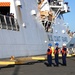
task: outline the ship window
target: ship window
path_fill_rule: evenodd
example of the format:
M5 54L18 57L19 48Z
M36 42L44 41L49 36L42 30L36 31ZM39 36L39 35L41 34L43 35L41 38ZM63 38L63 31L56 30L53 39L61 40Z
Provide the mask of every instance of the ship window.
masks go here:
M10 7L0 7L0 14L7 15L7 13L11 12L10 11Z
M10 2L0 2L0 14L6 15L6 14L10 12Z

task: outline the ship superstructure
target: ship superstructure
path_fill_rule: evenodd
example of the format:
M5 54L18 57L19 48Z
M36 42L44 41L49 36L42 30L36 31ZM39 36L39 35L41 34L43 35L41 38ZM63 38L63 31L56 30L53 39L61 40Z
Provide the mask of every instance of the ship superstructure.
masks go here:
M64 2L64 0L0 0L0 58L7 58L13 55L13 56L17 57L24 56L28 56L37 55L46 54L46 50L47 50L48 43L52 43L53 47L55 42L58 42L60 47L61 47L63 43L67 43L66 44L70 41L70 39L67 33L66 32L66 23L64 21L63 14L69 12L68 2Z

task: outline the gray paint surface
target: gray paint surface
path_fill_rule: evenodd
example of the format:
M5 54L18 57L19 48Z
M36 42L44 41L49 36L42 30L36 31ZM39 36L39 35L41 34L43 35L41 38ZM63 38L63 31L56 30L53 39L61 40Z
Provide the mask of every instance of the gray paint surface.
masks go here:
M59 18L58 17L54 26L54 29L52 34L50 33L46 33L44 28L42 24L41 23L38 18L31 15L31 11L34 10L38 13L37 0L20 0L20 1L22 5L22 7L20 7L16 6L15 0L13 0L14 7L13 7L15 11L14 10L14 14L18 21L20 27L20 31L15 31L3 29L0 30L0 58L7 58L13 56L17 57L22 56L26 56L37 55L46 54L46 50L47 50L48 43L52 43L53 47L54 45L54 40L55 40L54 36L66 36L69 41L69 37L65 31L65 33L64 35L62 32L63 28L65 30L65 27L63 26L64 20ZM53 39L53 41L49 41L48 34L51 35L52 35ZM61 45L59 46L62 46L63 42L64 41L55 41L57 42ZM26 26L26 28L23 27L23 24L27 25ZM58 33L55 32L55 30L58 30ZM57 23L59 22L60 24ZM12 7L11 8L12 10ZM45 42L46 41L48 42Z

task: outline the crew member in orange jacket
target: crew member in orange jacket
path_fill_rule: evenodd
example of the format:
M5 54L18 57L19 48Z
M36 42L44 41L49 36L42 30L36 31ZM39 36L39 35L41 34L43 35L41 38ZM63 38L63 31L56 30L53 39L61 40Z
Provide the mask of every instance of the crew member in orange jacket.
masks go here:
M54 51L55 59L55 66L59 66L59 59L58 61L59 57L58 59L59 53L59 49L58 45L60 44L56 43L55 42L56 47Z
M47 57L48 65L51 66L52 64L52 49L51 48L52 44L50 42L48 45L47 53Z
M61 50L62 56L62 65L65 66L66 66L66 59L67 51L66 44L63 44L62 51Z

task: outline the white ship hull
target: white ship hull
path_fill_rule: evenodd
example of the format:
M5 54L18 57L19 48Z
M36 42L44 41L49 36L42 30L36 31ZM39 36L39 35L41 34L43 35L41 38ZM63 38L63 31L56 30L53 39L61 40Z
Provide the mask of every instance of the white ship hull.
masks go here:
M66 29L65 25L62 24L64 24L64 20L62 17L60 20L59 16L56 21L55 25L53 25L53 33L47 32L45 30L43 26L39 20L33 16L31 15L31 11L34 10L37 12L38 12L37 4L37 0L20 0L21 4L21 7L17 6L16 5L16 0L0 0L0 2L6 2L6 1L11 3L10 6L10 11L12 14L13 12L15 17L18 21L19 27L20 28L19 31L15 31L6 29L0 29L0 58L9 58L11 56L19 57L22 56L26 56L39 55L46 54L46 50L47 50L48 43L52 43L53 47L54 46L54 42L58 42L60 47L61 47L63 43L67 43L66 44L68 43L70 39L67 33L66 32L66 31L63 33L62 34L62 30L66 30Z

